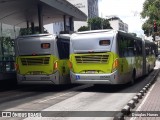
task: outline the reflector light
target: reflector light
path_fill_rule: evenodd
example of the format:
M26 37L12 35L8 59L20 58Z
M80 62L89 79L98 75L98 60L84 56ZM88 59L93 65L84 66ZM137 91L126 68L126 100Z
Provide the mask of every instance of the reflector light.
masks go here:
M71 70L72 66L72 62L70 60L68 63L68 66Z
M100 40L99 43L99 45L103 46L107 46L110 45L110 40Z
M15 63L14 66L16 71L17 70L19 69L19 65Z
M50 43L42 43L41 46L42 49L46 49L50 48Z

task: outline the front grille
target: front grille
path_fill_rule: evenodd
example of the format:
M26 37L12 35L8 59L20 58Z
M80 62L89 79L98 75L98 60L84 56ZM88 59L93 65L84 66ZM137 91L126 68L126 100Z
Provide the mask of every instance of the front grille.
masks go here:
M107 63L109 56L110 55L105 54L103 55L89 55L75 56L75 58L77 63Z
M45 65L49 64L50 57L37 57L35 58L21 58L21 61L22 65Z

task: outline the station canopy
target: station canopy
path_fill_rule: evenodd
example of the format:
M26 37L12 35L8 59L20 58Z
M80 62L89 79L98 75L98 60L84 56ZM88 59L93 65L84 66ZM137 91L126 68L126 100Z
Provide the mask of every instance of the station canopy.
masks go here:
M40 5L42 9L43 25L55 22L62 20L64 15L69 17L73 17L73 20L82 21L86 21L87 17L85 14L73 5L67 1L65 0L0 0L0 22L7 24L13 25L21 27L26 27L26 22L34 22L34 23L37 27L38 23L38 5Z

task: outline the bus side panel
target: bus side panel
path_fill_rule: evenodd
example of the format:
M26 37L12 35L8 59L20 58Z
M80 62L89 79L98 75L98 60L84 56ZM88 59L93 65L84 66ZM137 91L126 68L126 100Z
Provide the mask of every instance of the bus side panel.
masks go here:
M119 64L120 62L119 67L119 72L121 77L121 81L124 83L126 83L130 81L131 79L133 68L133 63L132 59L134 58L129 57L131 58L127 57L129 58L122 57L124 58L119 58Z
M70 79L69 72L70 71L68 65L69 60L67 59L61 59L63 60L59 60L58 65L58 67L60 74L61 77L60 82L62 84L70 83Z

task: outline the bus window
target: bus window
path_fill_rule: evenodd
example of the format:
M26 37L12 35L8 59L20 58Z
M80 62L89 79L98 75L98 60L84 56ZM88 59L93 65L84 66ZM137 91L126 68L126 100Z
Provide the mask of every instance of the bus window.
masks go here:
M141 56L142 54L142 46L141 48L142 44L142 41L137 40L135 44L136 50L136 55Z
M127 37L123 37L123 42L124 52L124 56L127 57L128 57L128 41Z
M131 37L129 40L128 38L128 54L130 57L134 56L134 41Z
M149 48L146 44L145 51L146 49L146 55L149 55Z
M62 59L69 59L69 41L61 38L58 38L57 43L58 50L59 54L59 58Z
M127 39L124 39L124 37L120 36L118 38L118 48L120 49L118 49L120 57L128 56L127 43Z

